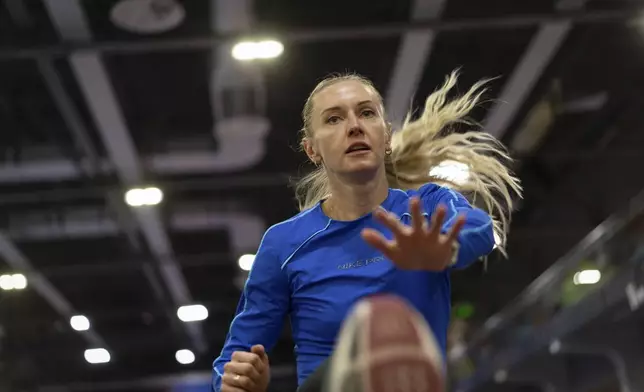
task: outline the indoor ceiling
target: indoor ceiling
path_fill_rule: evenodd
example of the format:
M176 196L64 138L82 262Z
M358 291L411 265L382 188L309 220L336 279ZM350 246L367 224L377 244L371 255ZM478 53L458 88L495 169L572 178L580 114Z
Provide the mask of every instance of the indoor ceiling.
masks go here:
M637 25L643 2L620 0L407 0L302 2L294 0L148 0L158 17L175 18L175 24L159 31L131 32L110 18L117 0L2 0L0 14L0 273L24 273L28 279L27 289L0 292L0 389L31 390L74 383L123 381L190 371L207 374L221 347L245 278L236 261L240 255L254 252L266 228L297 213L290 180L308 168L298 146L301 106L318 80L333 72L354 71L371 78L384 95L393 124L399 123L412 102L416 106L455 68L461 68L460 92L481 78L494 77L484 103L473 117L511 148L526 192L514 215L507 261L495 252L484 270L483 263L454 275L453 300L474 303L478 321L500 308L589 231L644 187L644 118L644 27ZM243 65L230 56L230 44L253 32L283 41L284 53L276 59ZM293 345L287 331L270 358L285 391L292 387ZM152 208L127 207L123 195L129 188L155 186L164 192L163 202ZM183 324L175 315L178 305L201 303L210 311L206 321ZM87 365L82 354L87 347L108 347L113 359L108 365ZM77 333L67 323L73 314L85 314L91 321L91 330ZM198 357L190 366L176 363L175 351L189 347Z

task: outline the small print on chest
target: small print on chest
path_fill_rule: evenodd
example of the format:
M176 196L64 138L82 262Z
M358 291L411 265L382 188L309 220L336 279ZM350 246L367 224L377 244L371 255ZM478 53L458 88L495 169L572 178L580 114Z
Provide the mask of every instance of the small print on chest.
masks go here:
M385 257L381 255L374 257L365 259L357 260L356 261L339 264L337 268L341 270L345 270L365 267L373 264L385 261Z

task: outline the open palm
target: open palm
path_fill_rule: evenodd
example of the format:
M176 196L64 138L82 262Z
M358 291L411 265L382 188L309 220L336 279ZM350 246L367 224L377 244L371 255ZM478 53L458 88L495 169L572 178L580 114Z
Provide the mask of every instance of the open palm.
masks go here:
M427 219L423 216L420 202L418 198L411 198L410 203L410 210L412 218L411 226L402 223L396 215L381 209L375 212L375 218L393 232L394 239L389 240L376 230L372 229L364 229L361 234L363 239L372 246L380 251L401 269L412 270L443 271L449 265L453 258L454 246L465 221L463 216L459 217L449 233L445 235L441 234L441 229L446 213L446 209L443 205L438 207L432 217L431 225L428 225Z

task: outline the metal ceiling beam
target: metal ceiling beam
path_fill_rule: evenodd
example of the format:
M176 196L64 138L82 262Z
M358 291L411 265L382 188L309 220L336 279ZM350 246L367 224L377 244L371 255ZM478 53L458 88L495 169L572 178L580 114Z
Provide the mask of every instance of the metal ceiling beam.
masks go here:
M407 113L412 105L412 97L422 77L423 71L429 59L436 33L430 29L409 32L404 35L399 46L396 62L389 82L387 94L385 99L389 118L393 125L394 129L400 129ZM415 21L438 20L447 0L414 0L412 6L411 19Z
M23 272L28 278L28 285L34 289L67 323L73 315L81 314L81 312L76 311L70 302L38 271L35 268L31 262L13 243L3 232L0 232L0 256L4 259L7 264L17 272ZM86 340L90 347L97 348L108 348L104 340L93 328L78 334Z
M543 23L529 45L502 91L497 102L484 122L484 130L499 139L503 137L509 126L516 116L536 84L564 41L573 26L573 20L554 20ZM586 0L560 0L557 4L557 9L561 12L581 11Z
M183 151L159 154L153 154L142 157L140 164L144 170L163 175L200 174L207 174L229 172L252 166L263 158L264 154L263 148L256 150L242 150L241 145L230 144L228 149L221 153L210 151ZM81 166L73 160L64 158L47 158L35 160L26 160L18 164L0 165L0 182L42 182L79 179L84 175L84 161ZM97 175L109 175L115 171L114 164L105 160L100 160L95 170Z
M76 51L90 50L96 52L109 53L178 52L210 49L214 46L236 42L248 36L277 36L284 42L308 43L352 39L379 39L399 36L410 31L431 29L435 31L450 31L514 29L540 25L544 23L565 21L577 24L628 23L638 24L640 9L633 7L619 10L595 10L579 13L528 15L515 15L485 18L473 18L461 20L451 20L411 22L340 28L336 27L328 28L294 30L279 32L268 32L250 31L245 34L224 34L214 35L210 34L184 38L175 38L111 42L96 42L92 43L75 41L62 45L31 48L7 48L0 50L0 61L16 59L32 58L43 55L65 57Z
M120 179L127 186L140 186L145 182L144 171L139 161L137 153L102 60L96 52L88 51L72 54L68 59L96 123L100 135ZM169 291L174 307L192 303L191 295L180 268L175 261L172 246L163 226L157 208L140 208L132 210L150 250L158 261L160 274ZM46 8L59 35L66 41L91 42L92 35L82 8L78 0L44 0ZM202 352L206 350L207 344L200 325L195 323L181 323L196 350Z
M122 231L117 221L106 214L104 209L87 207L66 211L52 211L48 213L41 210L31 213L21 213L10 214L7 219L6 234L14 240L23 241L33 241L59 239L88 238L96 238L119 235ZM212 209L188 205L180 205L168 214L167 223L172 230L178 232L189 232L211 230L225 230L229 233L231 246L235 253L246 253L256 249L266 228L265 221L256 215L236 210Z

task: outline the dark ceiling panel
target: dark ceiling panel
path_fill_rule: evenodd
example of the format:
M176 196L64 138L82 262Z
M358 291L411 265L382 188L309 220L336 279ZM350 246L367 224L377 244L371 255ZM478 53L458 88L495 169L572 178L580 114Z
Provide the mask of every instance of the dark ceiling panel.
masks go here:
M457 92L463 93L476 82L483 79L496 78L488 83L488 90L485 94L484 101L480 107L471 114L476 121L482 121L488 108L493 104L503 86L511 75L515 65L523 54L535 31L531 28L512 30L510 35L508 30L487 30L478 32L470 31L439 33L429 60L415 94L415 107L422 107L425 98L432 92L441 86L446 76L455 70L460 70L460 77Z
M28 60L7 62L0 62L0 117L3 124L3 130L0 134L0 150L5 154L12 150L15 160L20 160L21 154L25 156L24 149L35 146L43 147L48 146L53 154L70 155L73 145L71 137L42 77L35 62Z
M410 1L383 0L375 2L368 0L358 0L350 1L334 0L322 2L303 2L296 0L275 0L270 2L262 1L254 2L255 11L258 24L263 28L285 29L292 28L312 28L327 27L331 28L344 27L350 27L408 21L410 12Z
M24 243L17 243L28 258L33 261L34 265L38 268L73 266L78 265L87 266L95 263L110 262L120 262L132 259L132 255L130 246L125 239L118 237L111 238L107 237L101 237L99 238L71 238L52 241L44 241ZM73 240L74 246L70 248L70 240Z
M550 13L554 10L554 5L557 0L523 0L519 1L511 0L490 0L484 1L472 0L451 0L447 2L445 11L443 16L448 19L457 18L465 18L492 17L508 15L543 14ZM512 34L509 30L507 33L511 35Z
M0 8L0 45L17 48L18 47L42 45L44 43L51 44L58 41L58 37L51 23L40 0L21 0L17 1L10 0L3 2L2 8ZM16 15L22 20L15 20Z
M207 52L169 53L132 54L105 56L105 63L110 72L112 83L136 145L142 153L164 150L168 139L180 139L192 136L202 136L206 140L212 142L211 148L216 145L212 134L212 108L209 95L209 57Z
M98 313L116 311L124 305L129 308L134 307L140 309L142 313L146 311L154 312L160 306L153 300L152 290L140 270L126 270L117 277L106 279L102 277L89 276L85 278L79 277L50 277L51 281L61 292L67 298L74 304L78 311L87 314L90 318L93 311Z

